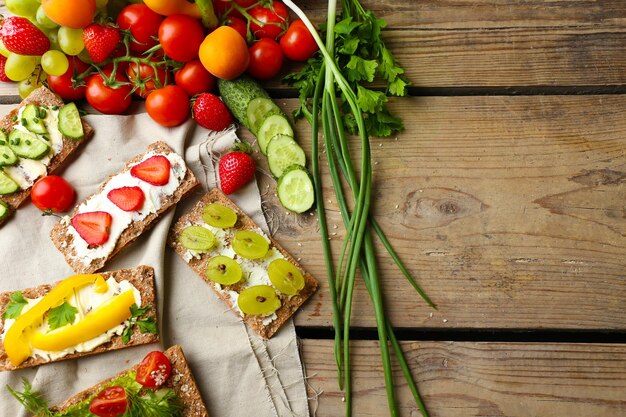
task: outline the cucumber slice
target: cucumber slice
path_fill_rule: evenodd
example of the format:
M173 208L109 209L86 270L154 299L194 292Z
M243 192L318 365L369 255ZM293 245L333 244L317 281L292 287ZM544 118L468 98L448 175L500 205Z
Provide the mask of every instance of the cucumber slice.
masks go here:
M33 133L29 133L14 129L9 136L8 142L10 147L16 155L22 157L30 159L40 159L49 154L50 146L39 139Z
M61 108L58 115L58 126L59 130L64 136L72 139L79 140L84 137L84 132L82 122L77 108L75 103L71 102Z
M281 113L280 108L269 98L258 97L251 100L248 105L246 112L247 117L250 130L256 135L259 128L266 118L272 115Z
M0 221L2 221L9 213L9 208L7 204L3 201L0 200Z
M261 151L264 155L266 154L268 145L272 138L278 134L294 137L294 133L290 123L282 114L276 114L266 118L260 127L257 134L258 144Z
M37 134L46 134L47 130L44 124L42 119L45 118L45 110L43 110L43 115L41 112L41 108L34 104L28 104L24 109L22 113L22 124L30 131Z
M0 195L5 195L14 193L20 189L19 185L9 176L3 171L0 171Z
M299 165L304 167L306 163L306 158L305 153L292 137L284 135L276 135L270 141L267 147L267 157L270 170L276 178L280 178L286 169L292 165Z
M302 213L308 210L313 206L315 197L313 184L307 171L299 165L293 165L287 169L283 175L279 179L277 187L277 194L282 205L287 209L296 213Z
M11 148L3 141L0 141L0 167L5 166L14 165L17 161L17 157ZM6 144L1 143L3 142Z

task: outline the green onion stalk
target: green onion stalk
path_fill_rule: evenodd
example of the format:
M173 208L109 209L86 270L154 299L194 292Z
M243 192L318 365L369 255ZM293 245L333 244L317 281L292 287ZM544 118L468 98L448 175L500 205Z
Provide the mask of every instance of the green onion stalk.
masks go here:
M371 214L372 168L369 139L362 112L357 103L357 96L337 66L334 56L334 32L337 9L337 0L328 0L327 35L325 44L313 25L301 9L290 0L283 0L286 5L295 12L311 32L324 58L324 63L319 71L313 97L311 114L307 117L312 127L312 168L319 222L333 312L333 324L335 332L335 359L338 367L339 385L345 392L346 416L351 416L352 406L349 333L351 320L352 301L357 269L361 272L367 290L373 302L390 416L398 417L393 380L390 345L423 417L428 415L400 345L385 314L372 232L372 228L405 277L430 306L436 307L420 288L401 261L380 227ZM324 140L324 147L328 161L330 176L346 230L346 238L343 243L337 268L333 268L324 204L319 163L319 144L318 139L320 118ZM360 158L360 177L356 175L336 91L337 85L355 120L361 147ZM342 177L346 179L351 191L354 207L350 212L341 181ZM352 4L357 10L364 12L358 1L353 0Z

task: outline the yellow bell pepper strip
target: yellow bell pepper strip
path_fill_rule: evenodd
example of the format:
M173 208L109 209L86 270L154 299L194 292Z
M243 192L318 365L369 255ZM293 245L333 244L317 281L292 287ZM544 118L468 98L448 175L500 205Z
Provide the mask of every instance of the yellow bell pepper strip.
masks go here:
M94 283L98 277L103 278L98 274L80 274L65 279L54 288L29 310L17 318L6 334L3 344L8 357L13 366L17 366L27 359L31 355L32 351L25 333L30 328L41 323L45 314L52 308L58 305L65 299L71 296L74 290L85 285Z
M203 25L211 29L218 25L218 20L215 14L212 2L211 0L196 0L196 3L191 3L186 0L144 0L144 4L157 13L165 16L169 16L175 14L181 14L202 19Z
M107 292L109 287L108 284L104 278L100 276L95 280L94 285L94 291L99 294L102 294Z
M62 327L46 333L38 332L32 335L31 340L31 346L34 348L49 351L61 351L101 335L130 318L131 314L130 308L135 302L133 290L129 290L109 300L108 300L90 312L81 320L74 324Z

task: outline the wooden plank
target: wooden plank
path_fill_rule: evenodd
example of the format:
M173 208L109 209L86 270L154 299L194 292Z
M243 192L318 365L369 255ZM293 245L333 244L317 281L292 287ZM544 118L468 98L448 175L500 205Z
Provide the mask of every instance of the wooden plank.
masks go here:
M526 417L531 416L554 417L586 417L590 416L619 417L626 415L626 345L578 344L522 344L430 342L403 342L403 348L431 417ZM389 415L377 342L357 341L352 343L354 403L353 416L376 417ZM338 390L335 365L332 352L332 341L304 339L303 354L308 373L309 397L316 397L315 392L322 392L318 399L310 401L313 416L344 416L343 393ZM416 417L420 414L397 366L394 366L400 416Z
M541 96L493 97L433 97L396 100L391 106L405 120L406 130L393 139L371 139L374 165L376 215L397 250L424 289L440 307L436 313L426 306L404 279L381 248L380 268L388 312L396 326L431 328L599 329L622 330L626 327L626 131L626 101L623 96ZM281 209L273 193L273 179L262 186L277 240L302 259L302 263L322 282L322 288L297 316L299 326L330 326L331 314L316 216L299 216ZM337 256L344 234L329 178L324 176L324 185L334 252ZM356 326L375 325L365 290L358 284L353 321ZM296 125L296 137L307 151L310 146L308 124L301 122ZM280 100L279 104L292 109L296 100Z

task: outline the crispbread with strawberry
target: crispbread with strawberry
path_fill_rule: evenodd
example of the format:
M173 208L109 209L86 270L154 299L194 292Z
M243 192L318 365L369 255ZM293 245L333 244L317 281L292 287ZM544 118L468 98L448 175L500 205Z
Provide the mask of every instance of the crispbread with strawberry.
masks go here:
M120 172L111 176L100 186L99 190L86 199L68 216L55 225L51 232L51 238L56 247L63 253L68 264L77 272L93 272L102 268L106 262L135 240L145 231L155 224L159 217L194 189L199 183L182 158L163 142L156 142L149 146L146 152L130 160Z

